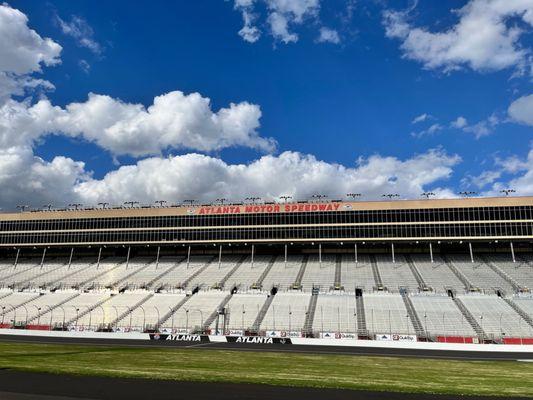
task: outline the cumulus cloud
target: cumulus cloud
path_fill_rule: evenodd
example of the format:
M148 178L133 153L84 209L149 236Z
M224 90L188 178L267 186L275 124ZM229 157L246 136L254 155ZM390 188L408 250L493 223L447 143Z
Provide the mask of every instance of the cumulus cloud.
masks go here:
M101 54L102 50L102 46L94 39L94 29L88 24L86 20L78 16L71 16L70 20L66 21L62 19L56 14L55 18L58 25L63 33L68 36L74 38L78 46L84 47L96 54Z
M496 71L515 67L520 73L531 66L531 52L521 40L526 32L533 26L533 0L470 0L463 8L452 11L458 18L457 23L446 30L433 32L426 28L415 27L410 22L410 11L399 11L387 10L384 14L384 22L387 37L401 40L401 48L406 58L421 62L428 69L441 69L447 72L467 67L475 71Z
M383 193L396 192L405 197L418 197L427 187L451 176L453 167L461 160L458 156L449 155L440 150L432 150L405 160L400 160L394 157L373 156L359 159L354 168L317 160L314 156L291 152L285 152L277 156L268 155L248 164L228 164L219 159L199 154L190 154L167 158L147 158L134 165L124 166L108 174L101 180L89 179L74 186L73 191L80 201L93 204L102 201L120 203L127 199L134 199L145 202L152 202L161 198L176 202L187 197L209 202L218 197L223 197L234 200L241 200L251 194L260 196L267 200L275 199L282 195L291 195L296 199L306 199L316 192L325 193L333 197L341 196L356 189L365 194L365 198L378 199Z
M32 74L41 72L42 65L51 66L60 63L61 46L48 38L43 38L33 30L28 27L28 19L26 15L4 3L0 5L0 105L12 95L23 95L26 90L40 87L51 90L53 86L50 82L32 77Z
M464 116L459 116L456 120L452 121L450 125L452 128L459 129L467 133L473 134L476 139L480 139L493 133L495 128L502 123L499 117L493 114L491 116L474 124L469 124L468 120Z
M43 99L32 105L11 100L0 107L0 144L6 146L28 144L48 134L61 134L74 137L80 137L96 144L116 155L125 155L140 156L160 153L163 149L180 148L193 149L203 151L212 151L233 146L246 146L268 152L275 150L276 144L274 140L260 137L257 131L261 114L259 106L245 102L230 105L215 112L211 111L210 100L197 93L185 94L179 91L174 91L154 98L153 104L147 108L140 104L126 103L105 95L89 94L87 102L71 103L64 108L53 106L49 100Z
M533 195L533 148L530 147L530 149L526 157L522 158L514 155L502 160L496 160L496 165L500 167L500 169L496 171L502 176L510 176L509 178L497 180L487 192L483 194L495 196L501 194L500 190L511 188L516 190L517 194L522 196Z
M425 136L431 136L444 129L442 125L438 123L434 123L426 129L416 132L411 132L411 136L415 138L421 138Z
M508 113L511 119L516 122L528 125L533 126L533 95L529 95L520 98L516 100L510 105L508 109Z
M241 12L244 25L238 34L246 41L252 43L256 42L261 36L261 30L257 25L259 17L259 12L255 10L259 3L266 8L266 21L268 32L278 41L286 44L297 42L299 38L297 33L293 32L291 28L294 26L300 25L307 19L317 18L320 8L320 0L234 0L234 8ZM330 30L324 33L324 38L333 43L340 42L338 34L335 42L335 35L336 31ZM321 31L320 37L323 36Z
M424 113L414 118L411 123L414 124L421 123L433 118L432 116L426 113Z
M339 34L336 30L325 27L321 27L319 36L316 40L320 43L328 43L339 44L341 41Z

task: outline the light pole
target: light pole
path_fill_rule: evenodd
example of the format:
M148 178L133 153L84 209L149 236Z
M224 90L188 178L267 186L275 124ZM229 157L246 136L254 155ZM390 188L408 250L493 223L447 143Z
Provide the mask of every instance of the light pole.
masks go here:
M157 206L158 203L159 207L163 207L165 203L166 205L167 201L163 200L158 200L154 202Z
M464 197L469 197L474 195L478 193L474 191L463 191L458 193Z
M102 209L106 209L109 204L110 203L104 202L100 202L96 204L100 206L101 206Z
M312 197L313 198L317 200L318 201L320 201L328 197L327 195L321 194L313 194Z
M433 196L435 196L435 193L431 192L423 192L425 193L421 193L421 196L426 198L427 199L428 199Z
M382 197L385 197L389 199L390 200L392 200L394 198L399 198L400 196L399 194L393 193L389 193L387 194L383 194Z
M216 200L215 198L215 203L220 203L222 205L228 200L225 198L217 198Z
M351 197L353 200L357 200L355 199L358 198L362 196L362 194L360 193L347 193L346 195L347 197Z
M246 200L244 201L249 201L250 203L255 204L256 201L261 200L261 197L248 197L244 199Z
M146 315L144 307L141 305L138 307L142 310L143 314L143 318L142 331L143 332L145 331L146 319Z
M514 193L517 191L513 189L504 189L499 191L501 192L499 193L503 193L507 196L508 196L512 193Z
M183 200L182 203L185 204L189 204L191 206L198 200L190 199L186 199L188 200Z
M287 203L288 200L293 198L291 197L293 196L287 195L283 195L278 197L280 198L280 199L284 201L284 203Z
M67 206L72 207L77 211L83 204L79 203L72 203Z
M16 208L20 210L20 212L24 212L28 207L29 209L29 205L16 205Z
M51 204L45 204L47 205L43 205L43 208L48 209L46 210L51 211L51 209L53 205Z
M139 202L137 201L128 201L124 202L124 205L130 205L130 208L134 208L134 206L139 204Z

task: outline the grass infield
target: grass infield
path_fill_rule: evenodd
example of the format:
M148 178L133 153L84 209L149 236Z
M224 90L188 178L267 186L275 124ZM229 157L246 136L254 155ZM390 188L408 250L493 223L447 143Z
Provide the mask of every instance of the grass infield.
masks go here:
M0 343L0 367L18 371L107 376L116 377L213 382L223 382L349 389L419 393L500 396L533 396L533 363L522 363L511 361L465 361L344 355L322 355L250 351L243 352L235 351L199 349L153 348L139 348L112 346L69 345L13 343Z

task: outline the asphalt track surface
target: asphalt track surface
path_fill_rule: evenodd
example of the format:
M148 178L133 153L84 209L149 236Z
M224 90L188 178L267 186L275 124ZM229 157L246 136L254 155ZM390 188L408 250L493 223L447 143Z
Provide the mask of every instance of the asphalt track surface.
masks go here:
M47 344L73 344L109 346L114 345L124 347L173 347L203 349L217 349L241 351L264 351L319 354L381 356L445 359L462 360L484 360L488 361L509 360L533 360L533 352L490 352L429 350L362 347L328 346L316 346L285 344L222 343L216 342L205 343L165 340L137 340L115 339L73 338L6 335L0 335L0 341L8 341Z
M287 387L249 384L209 383L98 377L19 372L8 369L0 369L0 400L72 400L76 399L97 400L120 399L167 399L222 400L247 399L262 400L283 399L300 400L342 400L346 399L361 400L457 400L504 400L497 397L467 397L459 396L356 391L348 390ZM272 344L264 345L240 343L197 343L169 341L153 341L112 339L108 340L77 338L55 338L16 336L0 336L0 341L5 341L50 344L116 345L123 347L166 347L220 349L242 351L255 351L300 352L322 354L334 354L436 358L468 360L502 360L533 359L533 353L492 353L427 351L394 349L358 348L323 346L307 346Z

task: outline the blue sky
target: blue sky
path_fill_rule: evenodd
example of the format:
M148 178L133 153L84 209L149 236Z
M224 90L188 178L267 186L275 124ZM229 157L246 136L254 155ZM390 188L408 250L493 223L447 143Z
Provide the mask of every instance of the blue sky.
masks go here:
M497 54L486 59L476 59L476 48L458 58L442 52L434 56L443 60L436 66L408 46L406 33L395 35L386 33L392 26L385 18L387 12L398 15L411 31L421 29L432 34L445 33L458 27L464 14L452 11L478 4L478 9L491 8L490 0L430 2L320 0L295 0L294 12L269 3L279 0L235 1L152 1L148 3L77 1L28 2L11 0L8 6L28 16L28 29L61 45L60 64L47 66L41 63L42 72L26 74L52 82L54 90L25 90L22 96L14 94L10 98L19 102L25 98L32 104L45 97L55 106L65 108L70 104L86 102L90 92L108 96L124 103L151 105L155 97L177 90L187 94L196 92L211 100L212 111L244 102L259 106L261 113L257 135L277 141L275 149L258 149L248 145L234 144L207 151L178 144L161 146L159 154L121 154L85 136L49 132L30 142L34 156L49 164L58 156L84 162L83 173L72 182L103 180L108 173L151 157L161 158L200 153L228 164L250 164L267 154L277 157L287 151L310 155L328 164L340 164L351 169L375 156L384 159L392 156L401 163L433 150L458 159L446 167L449 171L401 194L413 198L417 190L440 190L443 196L466 189L489 193L517 182L530 172L525 165L512 169L503 160L527 163L533 128L524 114L533 108L520 109L520 115L511 117L507 108L517 99L530 96L532 87L531 50L533 38L527 12L533 13L533 4L498 14L504 27L522 29L513 45L516 53L523 52L522 59L491 66ZM239 35L245 11L254 16L253 25L262 33L253 44ZM296 40L288 43L269 23L272 13L283 16ZM321 42L318 35L323 27L335 32L337 40ZM492 171L495 175L483 186L472 179ZM291 189L290 185L268 191L272 196ZM519 189L525 195L532 185L527 178ZM64 30L75 25L85 31L77 35ZM377 194L390 188L373 186L367 191ZM459 128L451 126L460 117L467 121ZM4 205L20 200L14 195L3 200ZM55 200L53 195L39 193L43 200ZM476 138L476 123L485 130ZM394 183L396 177L377 176ZM178 191L169 195L177 197L188 192ZM295 189L295 195L303 196L305 191ZM401 191L402 187L391 187L393 191ZM459 34L453 40L464 40ZM433 125L433 133L426 132Z

